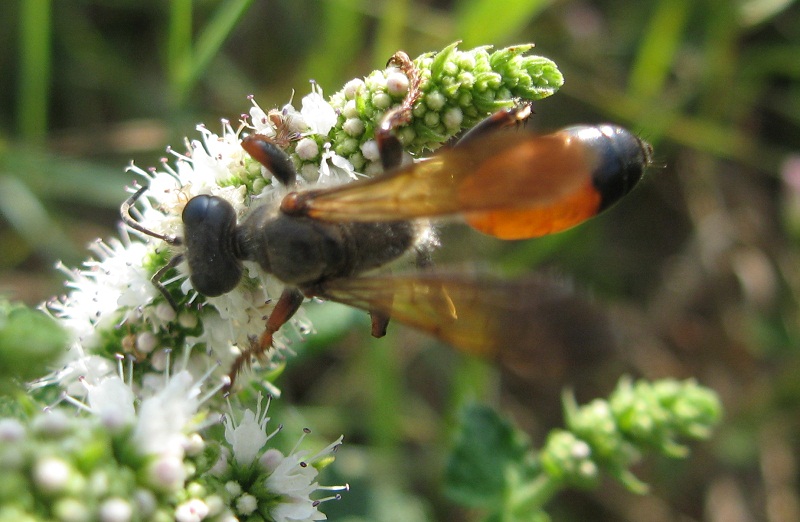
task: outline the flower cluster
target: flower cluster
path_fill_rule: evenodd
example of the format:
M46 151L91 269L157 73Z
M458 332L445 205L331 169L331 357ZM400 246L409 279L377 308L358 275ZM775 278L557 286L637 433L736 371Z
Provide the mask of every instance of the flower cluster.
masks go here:
M176 347L198 347L187 354L186 367L195 375L201 375L213 366L225 368L260 332L282 285L254 263L245 263L245 278L233 291L210 299L193 291L185 262L166 273L161 282L177 305L175 310L149 280L176 254L163 240L125 228L121 240L99 241L91 247L96 257L81 269L63 269L70 279L71 293L48 303L48 309L65 324L74 337L73 359L92 354L110 359L121 353L137 359L136 372L164 370L164 350ZM189 141L185 155L170 150L176 162L163 161L162 168L145 170L131 164L130 170L146 180L148 188L132 209L132 216L142 228L162 236L181 237L182 228L181 212L187 201L200 194L218 195L231 203L240 219L258 205L277 205L284 193L269 171L243 151L239 141L244 133L266 135L287 152L297 168L301 184L323 186L347 182L374 171L379 164L373 129L387 111L398 106L409 92L409 80L399 68L392 66L360 80L353 80L327 102L315 83L297 111L290 103L278 110L264 111L255 101L236 129L225 120L219 135L199 125L200 139ZM544 58L522 55L531 45L516 46L489 53L486 47L460 52L454 44L437 54L426 54L415 60L413 74L419 79L410 123L397 131L412 153L441 144L457 132L472 125L492 111L518 103L519 99L537 99L554 92L563 81L554 64ZM261 362L266 368L279 369L292 339L281 330L274 336L272 349ZM301 308L291 323L300 335L312 330ZM61 375L67 378L78 374L68 366ZM265 382L269 394L276 395L280 392Z
M84 367L86 377L76 382L85 389L85 402L65 393L63 400L90 414L81 416L68 415L63 408L53 407L33 417L27 426L16 420L0 419L0 465L3 471L0 505L4 506L2 520L30 520L35 513L43 519L72 520L99 520L105 522L126 522L133 519L173 520L175 507L194 471L193 460L204 452L205 444L198 431L203 427L203 415L199 406L206 400L199 395L203 380L195 380L186 370L149 384L156 387L137 402L132 384L123 380L121 372L98 376L94 371L98 365Z
M677 439L703 439L710 436L710 431L721 419L721 403L715 393L691 380L679 381L668 379L652 382L641 381L634 383L624 376L610 396L579 407L570 393L565 395L566 428L550 430L543 447L536 452L532 449L525 433L488 407L472 405L465 408L460 418L455 444L445 478L445 490L449 497L471 507L489 511L488 520L550 520L543 507L565 488L591 489L600 486L603 473L613 476L632 492L642 494L648 489L628 468L650 451L657 451L670 457L686 457L688 449L678 444Z
M417 58L413 63L419 76L419 99L412 109L413 118L409 124L400 128L397 133L406 150L413 156L439 147L464 129L468 129L493 112L510 107L520 100L533 101L552 95L563 85L563 77L553 61L543 57L525 54L534 46L530 44L509 47L490 52L491 47L481 47L465 51L459 50L456 42L437 53L427 53ZM380 162L374 138L376 126L386 112L401 102L409 88L409 78L395 66L382 71L376 71L363 79L350 80L341 91L332 95L330 102L337 115L335 124L328 134L334 152L348 161L355 169L370 175L380 171ZM317 158L298 154L300 168L305 171L307 161Z
M634 383L624 378L608 400L598 399L579 407L571 396L565 396L565 407L567 430L558 430L551 433L540 458L543 469L554 479L585 488L596 485L603 470L615 477L632 491L643 492L648 488L627 469L639 457L639 451L646 448L653 449L671 457L685 457L689 449L677 442L679 436L697 439L708 438L711 429L721 418L721 404L714 393L692 381L663 380L652 383L641 381Z
M187 371L181 371L171 377L165 377L159 389L135 405L133 388L118 375L102 379L96 386L82 380L88 392L87 404L69 396L67 400L93 415L76 417L59 408L39 413L27 426L15 419L0 419L0 520L35 520L34 515L46 520L120 522L140 520L191 522L207 521L266 520L277 522L325 520L318 507L325 500L338 499L338 495L312 500L315 491L345 490L348 486L322 487L315 480L318 471L313 465L326 464L342 437L313 455L299 448L303 436L288 456L273 448L267 449L266 412L245 410L242 421L235 423L232 413L224 417L225 442L206 440L199 433L208 423L201 407L211 395L200 396L201 381L195 381Z
M32 390L50 409L25 423L11 420L0 421L0 461L4 470L0 520L36 519L125 521L132 520L238 520L308 521L325 519L317 506L336 495L319 498L315 492L342 489L322 487L316 482L317 469L329 462L342 437L313 455L297 447L286 454L268 446L266 407L224 415L224 435L213 437L228 366L264 330L264 322L282 285L254 263L245 263L245 275L235 289L218 297L201 296L192 287L186 263L170 263L180 252L179 242L163 240L183 235L182 211L189 199L206 193L228 200L241 220L256 207L278 204L285 192L269 170L242 150L241 139L246 134L265 135L290 156L300 187L335 185L377 172L380 161L373 133L385 113L406 103L411 113L396 130L410 155L436 147L497 109L552 94L561 84L562 78L550 60L522 55L532 47L527 44L490 53L486 47L463 52L453 44L440 53L424 55L405 68L394 65L349 83L327 101L316 83L297 109L290 103L279 109L263 110L255 101L237 125L224 120L219 134L199 125L199 138L187 142L184 154L171 150L158 169L128 168L148 186L127 204L134 227L123 227L121 237L92 244L93 257L78 269L59 267L69 277L67 294L49 301L44 309L66 329L69 348L57 371L34 382ZM312 329L301 308L287 331L278 332L260 365L278 373L290 348L292 329L301 336ZM86 414L68 419L62 408L69 404ZM281 392L264 378L259 383L274 398Z
M306 429L294 449L286 455L274 448L265 449L266 443L283 427L279 427L267 435L267 425L270 419L266 416L268 407L262 412L260 398L256 411L244 410L241 420L237 422L232 412L225 417L225 442L218 460L209 473L209 480L218 485L217 490L223 492L225 504L232 507L236 514L244 517L257 513L265 520L273 520L277 522L301 520L322 520L326 517L316 509L323 502L340 498L338 494L314 500L309 497L318 490L338 491L347 490L348 486L323 487L314 481L318 472L316 466L325 465L342 442L341 437L313 455L305 450L297 450L303 439L311 430Z

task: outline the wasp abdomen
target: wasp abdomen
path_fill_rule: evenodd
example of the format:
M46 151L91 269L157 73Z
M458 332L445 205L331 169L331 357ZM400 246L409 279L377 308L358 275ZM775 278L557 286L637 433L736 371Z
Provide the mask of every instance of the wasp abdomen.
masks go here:
M605 210L631 191L640 180L646 167L652 162L652 147L627 129L609 124L589 126L585 125L565 128L562 132L578 139L592 159L587 165L587 173L591 178L592 184L600 197L598 212Z

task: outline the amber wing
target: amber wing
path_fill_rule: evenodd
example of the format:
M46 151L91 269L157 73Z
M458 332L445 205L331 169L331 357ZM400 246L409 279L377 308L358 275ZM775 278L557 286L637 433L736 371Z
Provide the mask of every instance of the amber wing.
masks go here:
M397 321L428 333L468 353L495 359L507 366L518 367L537 363L537 352L541 350L594 351L610 351L614 343L605 315L566 285L549 278L537 277L514 281L506 281L466 274L433 271L409 275L381 275L341 279L327 282L315 292L318 296L369 311L379 311Z
M458 214L479 216L494 211L520 211L526 214L520 219L553 220L553 208L558 213L565 202L585 192L591 182L589 174L595 162L592 150L562 132L542 136L521 130L517 132L497 132L457 147L443 151L430 158L366 181L354 183L332 189L302 193L299 198L303 212L315 218L332 221L385 221ZM534 231L519 237L531 237L551 232L551 230L536 231L538 225L534 223ZM586 217L595 213L597 208L590 208Z

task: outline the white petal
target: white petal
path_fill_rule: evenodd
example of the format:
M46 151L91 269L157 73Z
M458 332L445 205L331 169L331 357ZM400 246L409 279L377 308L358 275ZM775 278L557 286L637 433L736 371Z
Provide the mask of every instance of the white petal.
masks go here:
M306 122L314 133L318 134L327 135L337 122L337 116L335 111L331 105L324 99L320 92L313 92L302 99L302 107L300 112Z

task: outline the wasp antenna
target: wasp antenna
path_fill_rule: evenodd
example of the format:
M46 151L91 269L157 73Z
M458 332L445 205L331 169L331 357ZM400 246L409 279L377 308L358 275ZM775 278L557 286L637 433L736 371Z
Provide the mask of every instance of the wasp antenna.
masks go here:
M121 218L125 224L131 228L147 235L164 241L171 245L182 245L182 240L175 236L159 234L144 227L132 216L131 209L141 196L149 187L147 186L142 186L123 203L120 208L120 212Z

